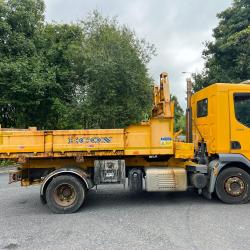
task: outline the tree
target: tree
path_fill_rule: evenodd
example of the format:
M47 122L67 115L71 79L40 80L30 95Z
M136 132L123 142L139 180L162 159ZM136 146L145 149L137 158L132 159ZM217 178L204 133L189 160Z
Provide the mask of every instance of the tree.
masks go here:
M78 103L75 113L78 114L78 119L85 128L109 128L124 127L132 123L137 123L146 117L150 113L152 102L151 96L152 87L151 89L152 81L149 76L146 65L154 52L154 47L148 44L143 40L139 40L127 27L119 25L115 19L104 18L97 12L93 12L86 20L82 22L82 27L85 38L81 46L73 46L71 51L72 61L76 68L77 75L81 75L83 80L78 90Z
M64 117L70 111L69 107L75 97L76 85L77 84L73 68L67 52L68 48L74 43L82 41L82 29L77 25L73 25L45 24L43 15L44 11L44 2L40 0L26 0L22 1L12 0L1 2L1 12L0 28L1 36L0 51L1 55L0 62L0 89L1 93L0 102L0 108L1 112L0 121L4 127L21 127L36 126L42 129L64 128L66 126Z
M14 0L0 2L0 89L0 108L1 112L0 121L4 126L25 126L28 122L33 120L34 116L39 116L33 112L43 97L43 89L50 81L53 76L45 71L44 65L37 52L36 46L34 41L34 37L38 29L42 26L43 22L44 2L39 0L35 1L29 0L20 1Z
M102 128L123 127L131 123L137 122L144 118L149 112L151 104L151 81L147 69L147 64L154 53L154 47L139 39L127 27L119 25L115 19L104 18L96 12L89 16L82 23L74 24L59 24L51 23L47 25L44 21L44 2L40 0L8 0L0 1L0 113L0 123L4 127L21 127L36 126L41 129L88 128Z
M78 87L82 83L83 76L76 74L75 66L71 59L70 53L71 53L72 46L83 43L83 33L81 27L76 24L46 24L37 37L37 46L40 56L45 63L48 69L53 73L54 79L46 90L43 101L39 117L41 118L38 124L46 128L53 129L73 128L77 127L77 123L71 119L69 119L73 104L77 99L77 95L76 95Z
M185 127L186 119L184 113L184 112L178 101L177 97L175 95L171 95L171 101L173 101L175 105L174 116L174 131L177 132L181 130L184 132L185 132Z
M206 43L206 47L203 52L203 56L205 60L205 67L202 73L194 75L195 81L194 90L196 91L213 83L218 82L239 82L250 79L250 59L249 61L250 51L250 4L249 0L234 0L232 7L229 8L217 15L220 20L219 25L214 29L213 34L215 41Z

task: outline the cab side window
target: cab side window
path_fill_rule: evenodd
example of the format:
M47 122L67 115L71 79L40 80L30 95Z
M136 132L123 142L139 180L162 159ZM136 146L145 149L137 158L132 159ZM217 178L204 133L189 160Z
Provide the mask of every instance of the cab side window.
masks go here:
M202 117L206 117L208 114L208 100L207 98L202 100L201 100L197 102L197 118Z
M241 123L249 128L250 128L250 93L239 93L234 95L235 114L236 119Z

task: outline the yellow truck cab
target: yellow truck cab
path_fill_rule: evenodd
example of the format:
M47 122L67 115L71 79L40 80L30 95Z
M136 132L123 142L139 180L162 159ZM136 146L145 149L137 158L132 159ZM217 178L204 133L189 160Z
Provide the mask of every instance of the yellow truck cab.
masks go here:
M210 182L207 190L209 194L213 193L215 187L218 197L226 202L233 203L237 201L243 202L249 200L249 188L250 158L250 84L231 84L217 83L203 89L194 94L191 99L192 117L192 131L196 157L197 161L204 164L209 164L209 174ZM223 182L222 186L220 182Z

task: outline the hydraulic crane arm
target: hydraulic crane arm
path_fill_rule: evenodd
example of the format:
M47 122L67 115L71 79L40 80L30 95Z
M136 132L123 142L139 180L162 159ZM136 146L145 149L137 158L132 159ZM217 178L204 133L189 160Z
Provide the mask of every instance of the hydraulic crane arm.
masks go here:
M171 104L170 95L169 84L168 75L166 72L162 72L160 76L160 86L154 86L154 106L152 112L153 117L173 118L173 109Z

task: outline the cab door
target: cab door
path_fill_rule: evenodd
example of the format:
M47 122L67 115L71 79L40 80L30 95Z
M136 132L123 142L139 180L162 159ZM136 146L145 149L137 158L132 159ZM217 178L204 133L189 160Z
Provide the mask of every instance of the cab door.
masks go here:
M244 155L249 161L250 159L250 92L243 92L231 91L229 92L230 104L230 115L231 139L230 143L231 153L235 153Z

